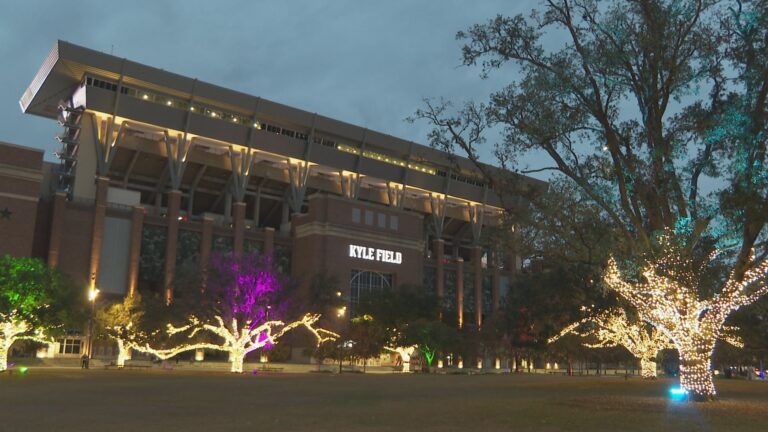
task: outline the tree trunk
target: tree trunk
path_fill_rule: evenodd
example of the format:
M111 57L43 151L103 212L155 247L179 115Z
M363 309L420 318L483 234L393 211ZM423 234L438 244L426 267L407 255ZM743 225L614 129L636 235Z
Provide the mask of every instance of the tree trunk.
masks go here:
M14 341L14 339L8 339L4 338L0 340L0 372L7 370L8 366L8 355L10 348Z
M657 373L657 366L655 358L640 358L640 366L641 374L642 378L647 379L656 379Z
M680 351L680 386L689 392L689 397L695 401L707 401L715 399L716 393L713 381L713 374L711 368L711 359L712 351L711 347L705 346L703 348L687 351Z
M117 367L120 368L124 368L126 360L131 360L131 348L124 343L122 339L117 339L118 348Z
M400 358L403 362L403 373L407 373L411 371L411 354L408 352L404 350L400 350Z
M232 373L243 373L243 368L244 358L246 354L245 351L246 350L238 349L230 352L231 370Z

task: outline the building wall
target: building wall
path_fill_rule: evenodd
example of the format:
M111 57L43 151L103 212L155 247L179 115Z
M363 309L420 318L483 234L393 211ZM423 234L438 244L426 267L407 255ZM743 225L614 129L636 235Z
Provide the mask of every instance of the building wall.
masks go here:
M307 214L293 216L293 276L306 284L313 275L324 271L337 277L344 295L349 296L351 270L365 270L393 274L393 285L408 284L421 284L424 261L424 245L423 220L420 215L370 203L323 194L316 194L309 198L309 210ZM391 260L399 253L401 257L398 263L387 262L377 255L376 249L392 253ZM350 257L350 246L366 248L365 252L358 248ZM368 251L373 253L372 259L364 258ZM393 218L397 220L396 227L391 225ZM355 212L360 216L358 222L354 218ZM379 225L380 217L384 226Z
M76 283L85 284L90 280L89 271L91 248L91 241L93 226L93 205L82 202L68 202L64 217L61 245L58 268L73 278Z
M33 252L34 237L41 183L43 177L42 170L43 151L0 142L0 256L7 254L18 256L31 256Z

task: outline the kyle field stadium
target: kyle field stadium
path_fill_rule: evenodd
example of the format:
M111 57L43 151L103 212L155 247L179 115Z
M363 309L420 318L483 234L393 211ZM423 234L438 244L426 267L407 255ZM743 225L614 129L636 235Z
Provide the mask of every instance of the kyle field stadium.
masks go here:
M484 231L499 224L503 202L522 202L518 197L506 197L485 181L471 161L435 149L302 110L58 40L19 100L22 111L58 122L62 131L51 144L59 163L44 162L42 150L0 142L0 255L36 256L71 276L76 282L115 297L150 291L170 301L184 293L178 277L208 262L213 253L257 253L270 255L281 270L303 284L322 271L335 276L352 309L364 293L405 284L416 284L436 293L459 326L479 326L499 304L519 266L519 257L507 246L488 239ZM61 339L48 356L77 356L90 350L83 334ZM112 346L94 346L92 356L112 356ZM522 177L521 182L531 188L544 187L542 182ZM488 368L495 359L485 359Z

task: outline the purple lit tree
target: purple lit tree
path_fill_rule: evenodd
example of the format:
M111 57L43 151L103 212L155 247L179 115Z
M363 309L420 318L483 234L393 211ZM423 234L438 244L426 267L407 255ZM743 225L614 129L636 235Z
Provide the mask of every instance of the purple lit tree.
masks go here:
M284 319L289 315L288 303L281 289L283 285L274 271L270 261L254 255L237 256L214 256L208 271L208 282L194 313L188 316L186 324L181 326L168 325L167 334L171 336L186 334L191 341L168 349L155 349L148 345L138 348L162 358L169 358L179 353L194 349L209 349L228 352L231 365L231 372L242 373L245 355L255 350L272 346L287 332L301 326L307 328L317 339L319 343L336 336L333 332L313 327L319 318L320 314L305 314L298 319L288 322Z

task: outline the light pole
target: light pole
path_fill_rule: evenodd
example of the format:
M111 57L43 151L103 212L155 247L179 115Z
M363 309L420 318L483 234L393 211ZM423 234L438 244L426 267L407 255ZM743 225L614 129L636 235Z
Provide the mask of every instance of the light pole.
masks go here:
M343 339L343 331L341 331L344 324L344 319L346 312L347 306L342 307L337 309L337 317L341 319L340 326L340 333ZM344 341L341 340L338 346L339 347L338 351L339 365L339 374L343 373L342 372L343 350ZM340 293L337 293L337 296L340 296Z
M263 349L262 353L264 354L266 362L264 368L267 369L269 368L269 356L267 351ZM271 309L271 305L267 305L266 312L266 321L269 322L269 314Z
M88 293L88 299L91 304L91 311L89 320L88 341L88 359L92 358L92 346L94 327L95 306L95 302L100 290L96 288L92 288Z

